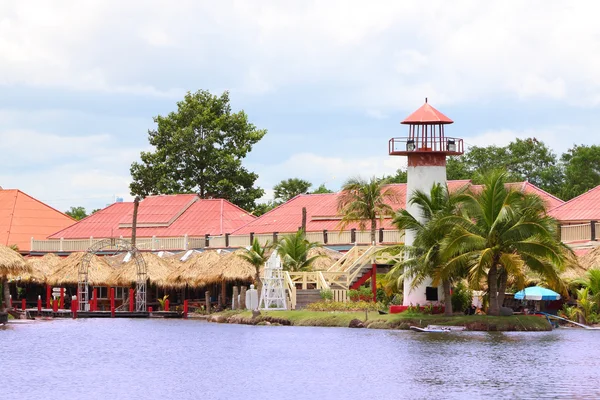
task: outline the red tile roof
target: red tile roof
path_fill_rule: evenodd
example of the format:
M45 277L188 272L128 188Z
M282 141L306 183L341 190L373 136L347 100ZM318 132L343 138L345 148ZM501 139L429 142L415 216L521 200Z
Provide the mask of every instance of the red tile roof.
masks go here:
M304 206L307 210L307 231L314 232L325 230L332 231L339 230L340 217L337 213L337 203L339 192L329 194L305 194L299 195L289 201L270 211L255 220L233 232L234 236L252 233L263 234L275 232L282 233L294 232L301 226L302 212ZM547 201L549 207L563 202L561 200L526 182L509 184L527 193L536 193ZM394 210L404 207L406 202L406 184L393 184L387 186L393 191L393 198L388 201ZM481 189L481 185L471 185L470 180L448 181L448 186L451 191L469 185L475 190ZM391 218L387 218L377 222L377 228L394 229L391 223ZM348 224L347 229L358 228L358 223Z
M553 195L548 193L534 185L526 181L523 182L519 182L507 183L506 186L512 189L521 191L522 193L539 195L545 202L547 211L552 210L557 207L565 203L564 201ZM471 191L477 192L482 189L482 185L471 185Z
M566 222L587 221L596 220L600 221L600 186L598 186L578 196L551 210L549 214L557 220Z
M451 124L454 122L452 120L426 102L422 106L410 115L403 121L400 123L405 124Z
M0 189L0 243L8 246L13 245L17 245L20 251L29 251L31 244L31 238L40 239L44 239L50 234L60 229L73 225L76 221L67 215L55 209L16 189L6 190Z
M229 233L254 220L256 218L230 202L220 199L201 199L196 195L181 194L183 195L165 195L148 197L140 202L138 213L138 228L136 233L137 237L173 237L187 235L191 236L218 235ZM126 202L114 204L87 217L71 227L52 234L49 238L56 239L63 238L67 239L88 238L126 237L131 236L131 221L133 210L133 202Z
M248 234L252 232L256 234L277 232L282 233L297 231L301 224L303 207L307 208L307 231L317 232L326 229L330 231L339 230L340 217L337 212L337 204L339 193L332 193L328 194L305 194L299 195L278 207L270 211L232 233L236 235ZM387 186L391 191L393 195L387 202L395 211L404 206L406 197L406 184L392 184ZM468 180L448 181L449 190L455 190L469 184ZM394 229L391 223L391 218L387 218L377 222L377 228ZM350 223L346 229L358 228L358 223Z

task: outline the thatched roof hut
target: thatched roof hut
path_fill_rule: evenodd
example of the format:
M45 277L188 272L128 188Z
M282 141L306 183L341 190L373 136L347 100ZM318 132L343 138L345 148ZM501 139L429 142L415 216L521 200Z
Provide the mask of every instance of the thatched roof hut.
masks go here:
M0 244L0 276L6 277L11 274L16 274L25 273L30 271L30 266L20 254L9 247Z
M200 253L196 253L191 256L166 277L166 284L173 287L200 286L221 281L219 264L222 259L222 255L216 251L210 250Z
M339 259L342 257L342 253L323 247L316 247L309 250L308 254L308 258L319 256L318 258L314 260L311 266L312 270L319 271L325 271Z
M85 252L74 252L66 258L61 260L60 264L56 268L52 274L48 277L47 282L52 285L69 284L76 284L78 281L78 276L79 268L82 262ZM107 285L109 282L109 278L113 271L113 268L101 257L92 254L90 261L88 272L88 283L91 285Z
M33 257L26 260L30 267L30 272L21 273L19 276L14 275L10 275L8 279L19 279L22 281L28 281L45 282L47 278L56 268L60 264L61 258L55 254L49 253L41 257Z
M252 264L239 255L246 253L246 249L239 249L226 255L225 255L219 265L221 280L228 281L254 281L256 270ZM260 268L262 274L264 266Z
M174 264L154 254L145 252L139 254L143 259L146 266L147 278L150 282L159 286L164 286L168 284L167 278L175 269ZM110 284L116 286L127 286L137 281L137 265L136 260L132 257L128 262L114 269L109 278Z
M579 258L579 264L582 268L586 270L594 268L600 269L600 245L591 250L587 253Z

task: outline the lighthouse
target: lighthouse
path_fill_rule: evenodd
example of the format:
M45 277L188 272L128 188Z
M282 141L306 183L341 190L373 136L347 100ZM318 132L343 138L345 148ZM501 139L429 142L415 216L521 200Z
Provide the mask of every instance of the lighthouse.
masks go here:
M407 185L405 209L422 222L422 217L418 206L409 203L412 194L418 190L429 193L434 183L446 184L446 157L464 154L463 142L460 138L446 137L445 126L453 123L453 121L430 105L425 98L425 103L400 123L408 126L408 136L389 139L389 156L407 156ZM431 286L432 279L426 279L419 286L412 288L412 278L404 279L404 296L403 305L408 306L418 304L422 305L443 300L443 292L441 288ZM412 245L414 238L414 232L408 229L405 233L405 245Z

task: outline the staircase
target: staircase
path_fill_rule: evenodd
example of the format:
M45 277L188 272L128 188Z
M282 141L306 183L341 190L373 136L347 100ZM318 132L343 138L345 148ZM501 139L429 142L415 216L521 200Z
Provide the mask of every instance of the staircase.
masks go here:
M296 309L304 308L309 304L321 301L321 293L320 295L321 289L307 289L305 290L298 290L296 293Z

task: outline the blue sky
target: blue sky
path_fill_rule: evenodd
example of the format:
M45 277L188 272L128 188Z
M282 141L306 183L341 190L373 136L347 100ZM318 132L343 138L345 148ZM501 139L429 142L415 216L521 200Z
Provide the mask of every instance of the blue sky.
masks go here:
M80 204L89 210L107 205L117 196L129 199L129 167L148 146L147 130L153 127L152 117L172 111L185 92L206 88L216 94L229 89L234 109L244 109L253 123L269 132L244 162L260 176L258 183L271 197L273 185L285 178L298 177L336 189L351 175L391 175L404 161L387 155L387 139L407 134L399 122L423 103L424 98L455 121L446 134L463 138L468 145L506 144L515 138L533 136L546 142L559 154L576 144L598 144L600 117L600 27L595 18L600 7L594 2L529 1L525 2L489 1L484 8L479 1L430 2L360 1L180 1L173 3L162 1L4 1L0 7L0 187L18 188L61 210Z

